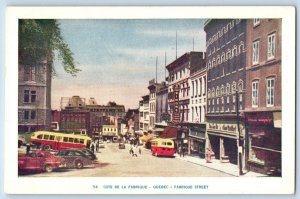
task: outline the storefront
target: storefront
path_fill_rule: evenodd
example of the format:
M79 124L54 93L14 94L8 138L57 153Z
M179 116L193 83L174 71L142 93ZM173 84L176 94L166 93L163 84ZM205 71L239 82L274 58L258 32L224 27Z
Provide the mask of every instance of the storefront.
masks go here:
M191 156L196 156L201 158L205 158L205 143L206 145L205 138L206 124L193 124L188 128L190 128L189 135L189 151L188 151Z
M273 112L258 112L256 113L247 113L248 130L249 138L249 155L247 163L249 170L261 173L272 175L281 175L281 125L276 125L273 118L274 114Z

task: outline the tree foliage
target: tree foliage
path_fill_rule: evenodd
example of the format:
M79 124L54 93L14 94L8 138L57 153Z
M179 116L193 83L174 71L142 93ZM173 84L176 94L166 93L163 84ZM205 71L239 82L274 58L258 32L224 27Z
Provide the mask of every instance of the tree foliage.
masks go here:
M54 19L19 19L19 62L26 66L37 66L46 59L48 66L52 72L53 75L55 75L55 70L53 66L53 62L55 51L56 49L58 52L58 57L62 62L65 71L75 77L80 70L75 64L73 54L67 45L62 38L58 22Z

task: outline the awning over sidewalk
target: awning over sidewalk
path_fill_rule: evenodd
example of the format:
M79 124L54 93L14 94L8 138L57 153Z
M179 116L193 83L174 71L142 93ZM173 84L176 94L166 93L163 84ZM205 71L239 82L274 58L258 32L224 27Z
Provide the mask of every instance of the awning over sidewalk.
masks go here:
M177 137L177 128L175 127L166 127L166 128L162 133L160 136L160 138L165 138L176 139Z
M140 139L140 141L144 142L148 142L153 139L153 136L151 135L144 135L138 139Z

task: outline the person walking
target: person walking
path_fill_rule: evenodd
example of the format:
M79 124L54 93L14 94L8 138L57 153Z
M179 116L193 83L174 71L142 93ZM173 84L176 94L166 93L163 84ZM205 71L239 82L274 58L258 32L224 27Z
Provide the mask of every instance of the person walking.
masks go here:
M91 146L91 150L94 154L95 146L94 148L94 143L92 143Z
M134 153L133 149L133 145L131 143L130 148L129 152L131 156L132 154L132 157Z
M99 139L96 144L96 152L99 152Z

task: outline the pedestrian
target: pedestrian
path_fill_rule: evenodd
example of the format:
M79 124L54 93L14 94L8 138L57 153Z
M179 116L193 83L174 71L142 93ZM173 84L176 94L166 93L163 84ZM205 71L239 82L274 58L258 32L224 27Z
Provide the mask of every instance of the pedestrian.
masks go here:
M30 144L28 142L26 145L26 154L28 155L30 151Z
M136 156L137 158L137 144L133 149L133 156Z
M99 140L96 144L96 152L99 152Z
M140 156L141 154L141 149L142 148L138 147L139 153Z
M179 149L180 158L182 155L182 147L181 146L177 149Z
M95 148L93 142L91 145L91 150L94 154L94 150Z
M133 155L134 153L132 143L130 146L130 150L129 151L130 155L134 156Z
M185 147L182 147L182 154L184 158L185 152Z

